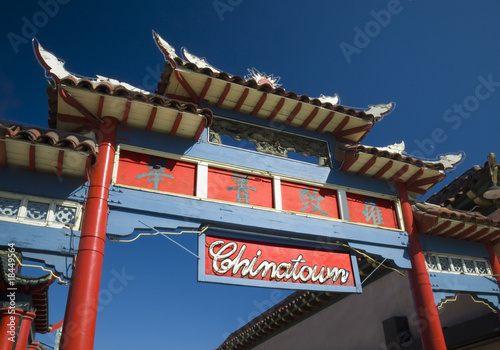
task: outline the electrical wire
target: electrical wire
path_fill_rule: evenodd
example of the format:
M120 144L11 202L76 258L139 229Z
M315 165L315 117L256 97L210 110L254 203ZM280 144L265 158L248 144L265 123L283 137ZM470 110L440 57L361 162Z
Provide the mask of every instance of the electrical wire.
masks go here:
M142 236L155 236L159 234L165 235L166 234L174 234L179 235L185 233L195 233L200 234L205 232L210 226L205 226L200 231L189 230L178 232L161 232L144 223L140 221L144 225L150 227L157 232L151 233L141 233L133 239L127 240L123 240L114 238L110 238L110 241L114 241L118 242L127 243L133 242ZM374 263L385 268L396 272L402 276L405 276L405 273L395 268L386 265L376 260L365 253L364 253L359 250L354 248L347 244L339 242L321 242L319 243L345 247L368 259L369 260ZM318 241L307 239L303 239L291 237L285 237L274 235L266 234L258 234L271 237L282 238L286 238L291 240L304 241L309 242L318 243ZM224 230L228 230L222 228L212 227L214 228ZM177 242L173 241L174 243L178 244ZM192 254L196 256L194 253L190 252ZM240 232L245 232L243 231L237 231ZM256 233L248 232L254 234ZM164 236L166 238L170 237Z
M44 267L40 265L25 264L20 261L16 254L12 254L15 256L14 257L19 265L23 267L30 267L37 268L41 269L46 272L49 272L51 276L59 280L58 284L67 285L69 283L61 279L61 277L57 275L51 270L47 269ZM1 254L11 254L13 253L5 252L2 251Z
M482 304L486 305L489 309L491 309L493 313L497 313L498 311L496 310L487 303L481 300L476 300L472 295L468 294L458 293L460 294L456 294L454 298L444 300L444 301L439 304L438 309L440 310L444 305L445 304L449 302L453 302L457 301L458 297L458 296L463 295L469 296L473 301L473 302Z
M132 239L126 240L115 238L109 238L110 241L125 243L129 243L134 241L138 239L139 237L144 236L155 236L160 234L163 235L180 235L184 233L194 233L201 234L205 232L208 228L208 226L206 226L200 230L186 230L178 232L162 232L157 230L153 228L151 228L157 232L151 233L139 233L136 237ZM150 227L150 226L140 222L146 226Z

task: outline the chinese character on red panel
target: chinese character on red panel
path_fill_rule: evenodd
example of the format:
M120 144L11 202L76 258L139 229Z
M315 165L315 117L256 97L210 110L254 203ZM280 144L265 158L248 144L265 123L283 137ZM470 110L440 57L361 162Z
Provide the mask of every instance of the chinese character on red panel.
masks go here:
M347 193L348 206L350 219L352 221L367 224L391 228L399 228L394 201L386 199L370 197L362 194Z
M282 203L282 210L301 212L307 214L317 215L334 218L339 218L337 199L337 193L335 190L324 188L318 188L307 185L285 182L281 181Z
M126 185L146 189L195 196L196 172L196 164L189 163L130 151L121 150L116 183Z
M208 198L232 202L273 208L273 198L272 179L221 169L209 168L208 175Z

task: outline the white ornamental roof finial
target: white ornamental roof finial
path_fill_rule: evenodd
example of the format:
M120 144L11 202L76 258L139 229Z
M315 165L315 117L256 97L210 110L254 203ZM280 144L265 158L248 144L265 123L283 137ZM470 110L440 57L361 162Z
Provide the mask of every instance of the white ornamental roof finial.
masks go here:
M277 88L281 86L281 84L278 84L280 77L276 77L275 78L273 74L269 75L265 75L267 74L263 72L262 73L255 68L252 68L248 69L249 74L244 77L245 81L246 80L254 79L257 83L258 85L262 85L266 84L269 85L274 88Z

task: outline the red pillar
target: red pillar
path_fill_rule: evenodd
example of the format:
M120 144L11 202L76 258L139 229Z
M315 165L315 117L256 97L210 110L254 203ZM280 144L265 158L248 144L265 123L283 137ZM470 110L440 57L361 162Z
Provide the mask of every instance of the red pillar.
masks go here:
M412 268L409 273L410 282L414 304L418 318L422 343L424 350L446 350L446 346L438 313L428 273L417 230L413 221L413 214L404 184L398 182L398 188L402 209L404 224L409 236L410 252L410 257Z
M19 330L18 337L15 350L26 350L32 322L36 316L35 313L31 312L24 312L21 319Z
M89 188L83 221L80 241L76 264L71 283L68 298L61 341L61 350L93 350L100 283L106 233L106 229L108 214L108 198L115 152L115 141L118 122L115 118L104 118L104 122L100 125L99 148L96 163L91 172Z
M15 308L13 310L7 307L0 310L0 350L12 350L15 342L11 341L16 339L16 335L19 322L23 312L23 310Z
M500 289L500 264L496 255L493 244L489 240L487 244L486 244L489 255L489 260L492 272L497 282L497 284ZM500 312L496 312L499 319L500 321Z

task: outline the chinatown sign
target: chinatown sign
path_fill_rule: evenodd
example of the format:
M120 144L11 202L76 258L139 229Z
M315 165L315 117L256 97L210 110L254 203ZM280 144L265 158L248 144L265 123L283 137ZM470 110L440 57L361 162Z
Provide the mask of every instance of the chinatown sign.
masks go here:
M361 292L361 288L356 260L349 252L338 250L330 250L311 247L304 247L292 246L279 243L261 242L238 238L231 238L206 234L201 234L199 240L199 254L198 281L250 286L289 289L316 290L355 293Z

